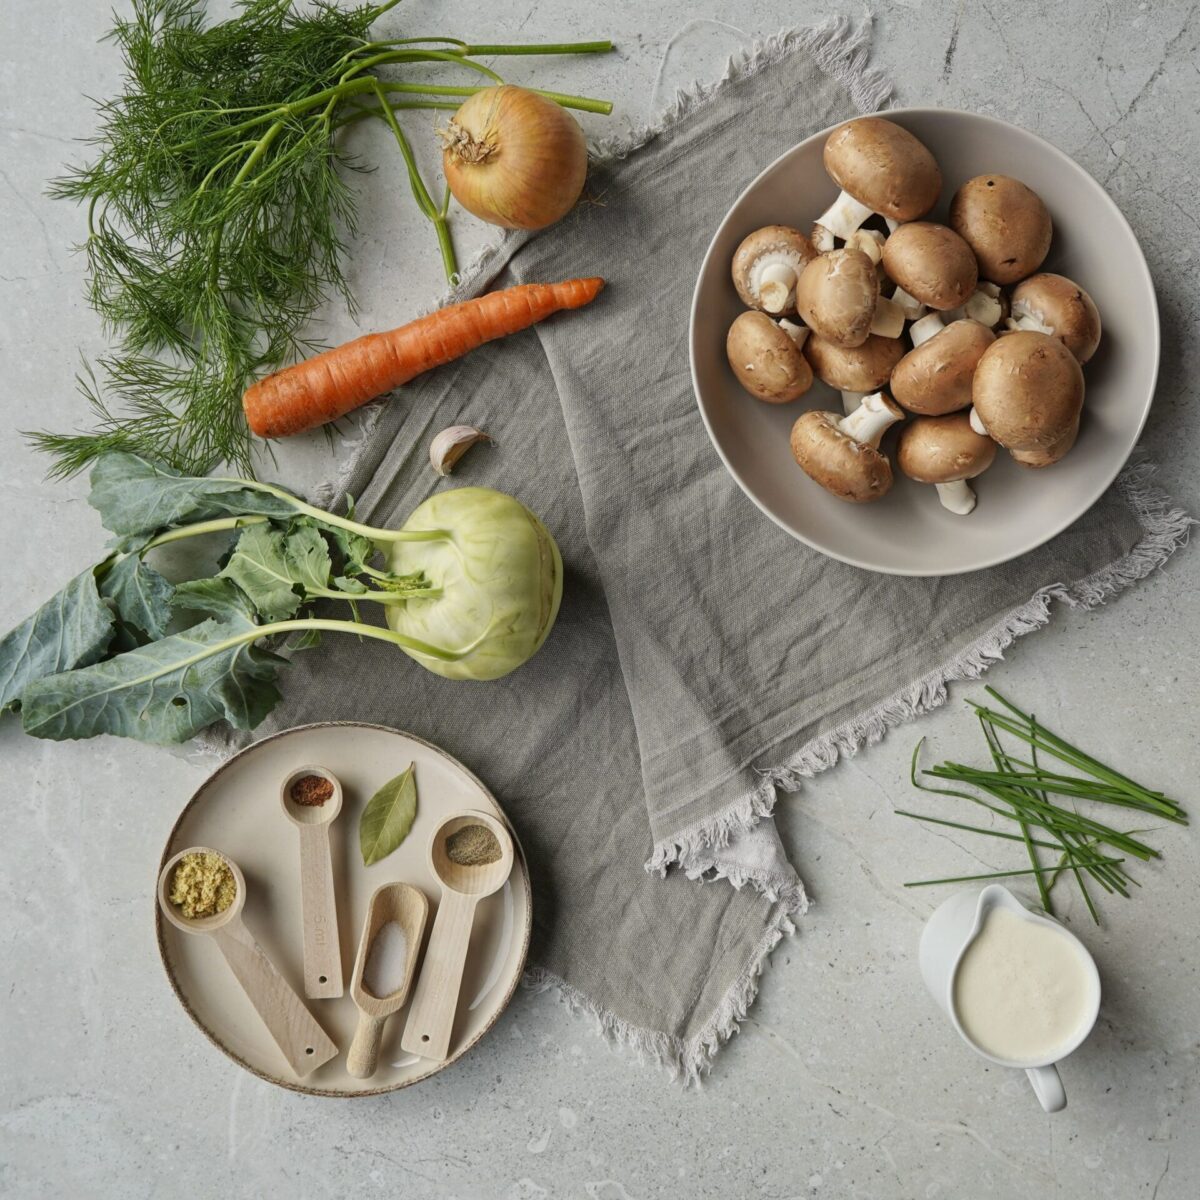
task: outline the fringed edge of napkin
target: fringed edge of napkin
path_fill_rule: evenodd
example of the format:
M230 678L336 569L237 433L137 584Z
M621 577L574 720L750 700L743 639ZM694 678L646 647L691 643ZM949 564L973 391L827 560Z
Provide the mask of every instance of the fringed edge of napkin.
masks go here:
M524 987L538 993L554 989L560 1001L572 1013L589 1016L594 1022L598 1033L614 1046L631 1049L642 1063L650 1062L665 1069L684 1084L698 1084L711 1065L712 1059L724 1043L737 1033L757 995L760 977L774 948L784 936L796 931L786 905L779 904L752 955L730 987L720 1005L696 1036L688 1039L634 1025L619 1018L558 976L540 967L528 968L523 979Z
M682 865L690 877L703 870L705 879L727 879L737 888L749 884L771 899L776 891L772 880L725 867L718 852L772 814L780 792L797 792L804 782L864 748L880 742L890 729L945 704L950 682L979 679L1017 638L1043 628L1050 620L1055 599L1081 611L1097 607L1163 565L1187 541L1191 526L1198 523L1152 481L1158 467L1142 460L1126 467L1114 484L1141 524L1144 537L1124 556L1070 584L1055 583L1039 589L1029 601L1012 610L981 637L938 668L851 719L807 743L784 764L760 770L760 784L714 817L656 844L645 869L661 874L674 864Z

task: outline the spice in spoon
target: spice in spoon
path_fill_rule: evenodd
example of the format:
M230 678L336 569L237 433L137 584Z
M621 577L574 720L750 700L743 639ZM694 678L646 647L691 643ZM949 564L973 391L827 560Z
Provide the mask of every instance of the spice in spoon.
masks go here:
M322 806L333 796L334 786L330 780L320 775L308 774L296 779L290 787L290 795L293 802L301 806L312 807Z
M170 902L179 909L185 918L192 920L215 916L227 910L237 895L237 886L232 872L226 861L218 853L195 851L183 856L173 871L169 895Z
M501 856L501 848L498 840L489 828L481 824L476 823L464 826L445 838L446 853L451 862L461 866L479 866L491 864L499 860Z

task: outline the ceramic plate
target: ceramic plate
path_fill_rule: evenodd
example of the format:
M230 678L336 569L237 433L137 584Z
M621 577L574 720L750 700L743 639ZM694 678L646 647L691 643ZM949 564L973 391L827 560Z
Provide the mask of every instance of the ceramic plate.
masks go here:
M210 938L179 932L155 910L158 945L170 983L190 1017L221 1050L250 1072L273 1083L309 1094L347 1096L387 1092L419 1082L456 1061L488 1031L507 1004L524 967L531 929L531 893L526 865L518 843L513 873L504 888L478 905L449 1060L444 1064L416 1058L399 1049L407 1008L387 1020L376 1075L358 1081L345 1071L345 1053L353 1036L358 1011L348 993L356 950L370 895L382 883L401 880L419 887L430 900L427 938L440 892L427 862L427 842L440 821L459 809L477 809L505 816L485 786L455 759L422 740L385 727L353 723L327 723L291 729L250 746L216 771L192 797L173 828L159 865L183 848L202 844L227 853L241 866L248 884L243 920L289 983L303 996L298 834L280 807L279 789L284 776L301 765L324 765L340 779L344 794L342 810L330 827L345 991L339 999L306 1000L309 1009L343 1053L302 1079L295 1077ZM358 816L376 788L401 772L414 762L420 806L410 835L390 857L364 869L358 846Z
M937 158L944 178L943 196L930 219L945 221L950 198L964 180L987 171L1015 175L1039 193L1051 210L1056 234L1043 269L1071 277L1091 294L1101 313L1105 333L1097 355L1085 366L1086 398L1082 430L1075 448L1055 467L1035 472L1019 467L1002 451L994 467L974 483L980 502L970 517L958 517L941 508L934 490L901 477L881 502L860 506L842 503L803 475L791 456L788 433L798 414L809 407L841 412L840 396L818 381L800 401L779 407L758 402L740 388L725 359L725 336L741 307L730 278L730 260L740 240L755 228L776 222L807 229L838 193L821 165L827 130L804 141L772 163L740 196L716 233L701 267L691 312L690 347L693 380L699 407L714 445L736 482L764 513L792 535L828 555L854 565L886 573L925 576L967 572L1002 563L1042 544L1080 517L1112 483L1136 443L1152 402L1159 361L1159 320L1151 277L1131 228L1103 188L1065 154L1037 136L994 118L955 110L911 109L883 113L922 139Z

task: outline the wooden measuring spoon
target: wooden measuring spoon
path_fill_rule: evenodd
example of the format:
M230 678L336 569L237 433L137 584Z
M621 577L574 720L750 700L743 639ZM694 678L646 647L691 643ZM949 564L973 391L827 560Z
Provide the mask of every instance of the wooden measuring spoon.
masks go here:
M185 933L212 937L238 981L295 1073L301 1078L338 1055L338 1048L315 1021L300 998L282 976L241 920L246 896L246 883L240 868L229 856L208 847L195 846L181 851L168 860L159 877L157 893L161 910L170 923ZM188 853L213 853L222 858L230 868L236 884L236 897L228 909L212 917L187 919L169 900L171 881L176 865Z
M341 810L343 795L340 782L329 770L317 766L303 766L291 772L281 786L280 799L283 810L299 832L304 987L306 996L313 999L337 998L343 995L344 988L330 845L329 827ZM306 776L315 776L327 780L333 787L333 794L321 805L304 806L293 799L291 790L296 781Z
M359 1021L347 1057L346 1070L355 1078L367 1078L375 1074L384 1025L387 1018L403 1006L408 999L428 914L428 901L424 893L409 884L397 882L382 885L372 894L359 945L351 982L351 996L360 1012ZM403 977L396 989L383 997L377 997L365 985L363 975L375 938L386 924L393 921L403 930L406 943L406 959Z
M510 875L515 857L512 839L503 823L489 814L466 810L444 821L435 832L429 846L429 863L441 886L441 894L424 962L401 1042L403 1050L441 1062L447 1058L477 902L498 890ZM483 865L466 866L453 862L447 855L446 840L463 827L481 824L495 835L501 851L498 861Z

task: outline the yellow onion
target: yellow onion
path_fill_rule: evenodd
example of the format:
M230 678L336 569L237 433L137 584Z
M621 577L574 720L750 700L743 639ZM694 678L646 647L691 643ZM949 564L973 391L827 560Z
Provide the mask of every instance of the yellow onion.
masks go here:
M540 229L557 221L573 207L582 191L587 167L586 139L578 122L557 103L527 89L508 85L483 89L470 97L457 111L442 135L444 172L452 194L463 207L484 221L509 228Z

